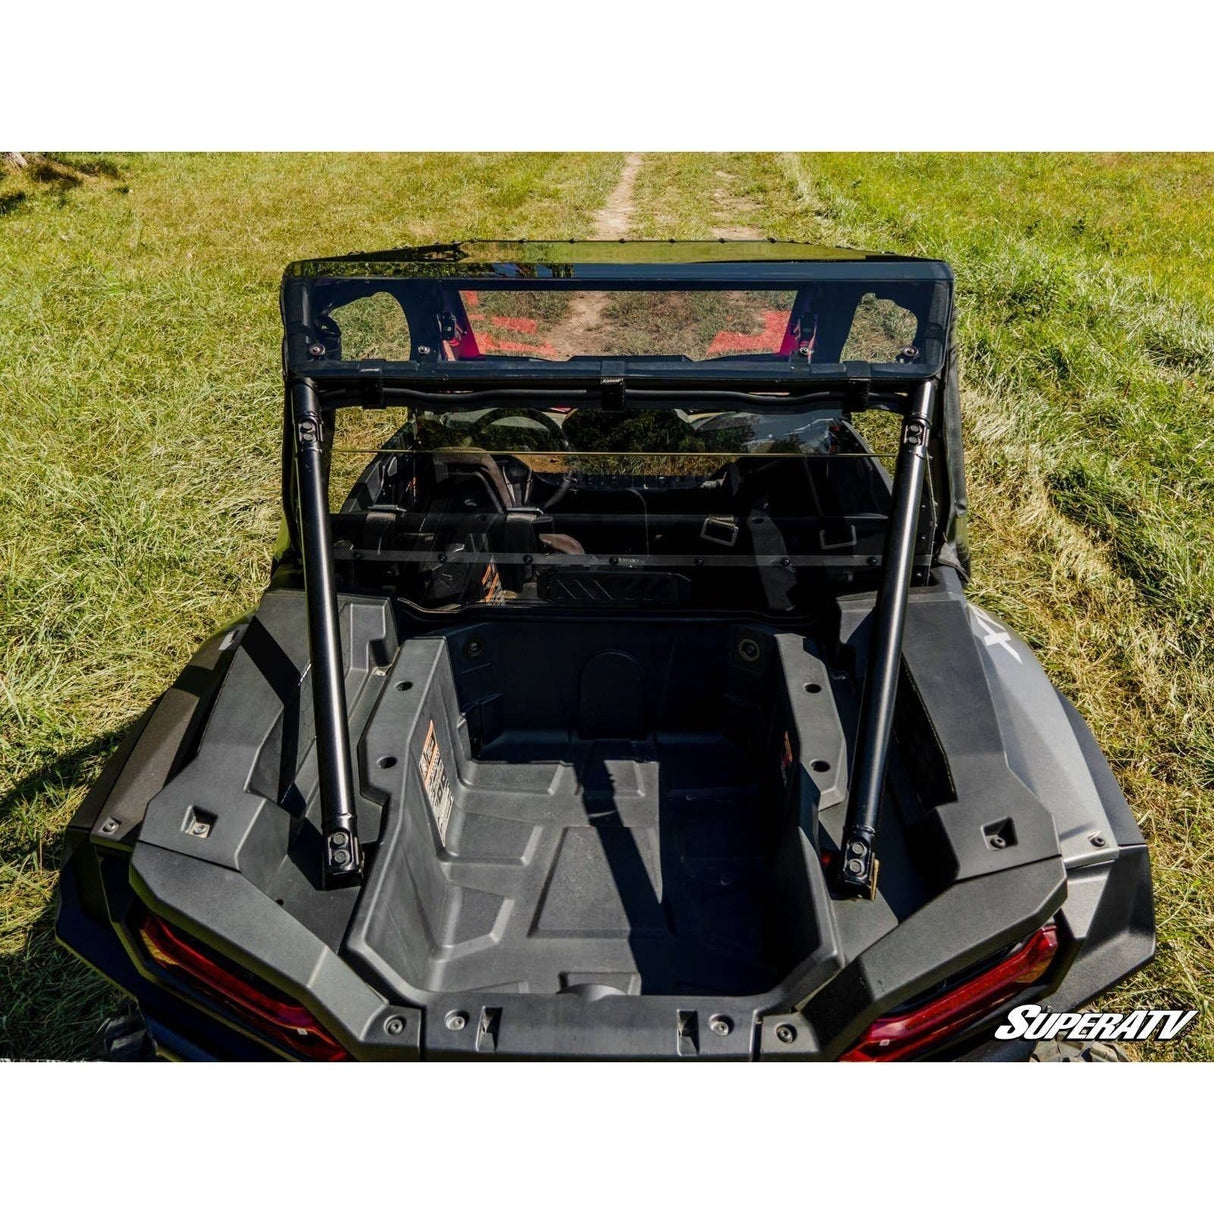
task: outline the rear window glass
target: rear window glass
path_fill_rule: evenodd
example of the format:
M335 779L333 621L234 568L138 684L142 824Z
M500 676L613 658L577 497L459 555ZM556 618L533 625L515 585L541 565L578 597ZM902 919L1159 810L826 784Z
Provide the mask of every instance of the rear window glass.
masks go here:
M553 361L582 356L681 356L697 361L737 353L779 354L785 344L795 293L791 291L479 291L467 290L460 293L479 354L521 354Z

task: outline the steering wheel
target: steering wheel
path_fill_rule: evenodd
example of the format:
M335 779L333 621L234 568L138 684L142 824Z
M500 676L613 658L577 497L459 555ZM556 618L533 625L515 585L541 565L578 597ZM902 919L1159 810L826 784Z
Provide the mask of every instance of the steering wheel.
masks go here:
M559 449L569 452L573 449L560 424L546 413L524 407L512 407L508 406L492 410L474 424L467 433L472 444L493 451L493 444L484 442L484 431L498 422L510 417L521 417L538 422L553 436ZM528 504L533 505L543 513L547 513L561 501L570 489L574 478L574 470L570 468L564 472L554 491L542 502L531 502L531 487L535 480L529 476L527 494Z

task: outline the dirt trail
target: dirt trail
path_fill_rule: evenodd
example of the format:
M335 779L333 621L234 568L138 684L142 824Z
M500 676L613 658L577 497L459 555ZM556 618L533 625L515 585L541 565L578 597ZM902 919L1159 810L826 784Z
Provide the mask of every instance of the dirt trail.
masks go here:
M713 199L717 206L713 217L719 220L726 220L754 210L755 206L752 202L736 198L730 193L729 184L735 180L734 175L722 169L716 169L714 175L724 183L713 191ZM763 234L754 226L728 225L711 228L711 236L718 239L746 239L757 240L763 238Z
M643 154L628 153L620 178L602 209L595 216L594 239L616 239L626 236L633 207L633 194L636 180L644 160Z
M587 338L600 324L607 297L600 292L575 292L568 312L546 336L546 342L553 347L559 358L580 353L593 353L593 343ZM620 178L602 208L595 216L594 239L617 239L626 236L633 207L633 194L636 180L645 157L638 153L628 153Z
M573 355L599 353L603 347L600 337L607 297L601 292L574 292L571 298L568 312L546 336L546 342L560 359ZM634 208L633 198L636 181L645 159L642 153L628 153L620 177L604 205L594 216L593 238L603 240L627 237ZM733 196L730 190L734 175L723 170L715 170L722 184L712 192L716 204L714 218L724 222L756 209L753 203ZM739 239L762 239L762 234L756 228L744 226L722 226L711 229L712 238Z

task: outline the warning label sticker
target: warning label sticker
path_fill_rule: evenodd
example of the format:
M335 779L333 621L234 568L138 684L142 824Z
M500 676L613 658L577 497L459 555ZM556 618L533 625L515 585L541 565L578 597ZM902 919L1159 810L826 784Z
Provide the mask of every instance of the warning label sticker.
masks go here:
M433 719L430 719L419 759L419 769L423 785L428 796L432 813L440 840L445 846L447 830L453 801L453 794L445 769Z
M491 558L483 573L481 580L482 597L481 601L495 605L500 603L505 599L499 570L494 560Z

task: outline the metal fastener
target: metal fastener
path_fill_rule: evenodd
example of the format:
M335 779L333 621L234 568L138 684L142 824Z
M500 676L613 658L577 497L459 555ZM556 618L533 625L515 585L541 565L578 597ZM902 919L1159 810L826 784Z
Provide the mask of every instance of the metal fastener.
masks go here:
M320 343L313 343L308 346L307 353L314 358L318 358L324 355L325 351L325 346Z
M775 1035L777 1040L783 1044L790 1044L795 1041L797 1035L796 1030L791 1024L784 1023L776 1026Z
M208 823L200 821L196 821L192 826L190 831L191 835L198 837L207 837L210 831L210 827Z
M1002 849L1007 847L1007 840L1004 836L996 834L990 837L989 842L991 847L995 849Z
M732 1021L727 1017L719 1015L715 1015L710 1018L709 1025L710 1029L715 1035L726 1036L732 1031Z
M1106 846L1107 841L1103 834L1099 833L1096 833L1090 836L1090 841L1093 846L1099 848Z
M485 645L482 639L478 637L473 637L466 642L463 652L465 657L469 659L476 659L483 655L485 649Z
M397 1016L393 1016L386 1021L384 1026L386 1033L393 1036L399 1035L404 1031L405 1023L401 1017Z
M344 848L348 842L348 837L345 832L337 831L331 837L331 843L334 848Z
M446 1027L452 1031L460 1031L465 1028L467 1021L465 1014L461 1012L450 1012L445 1019Z
M333 862L337 865L344 865L348 863L350 859L350 853L343 849L336 849L333 853Z
M116 832L120 825L119 820L112 818L108 818L103 824L101 828L101 832L107 834L111 834Z

